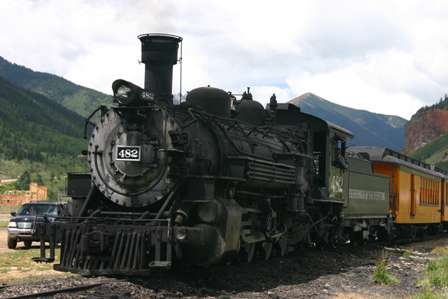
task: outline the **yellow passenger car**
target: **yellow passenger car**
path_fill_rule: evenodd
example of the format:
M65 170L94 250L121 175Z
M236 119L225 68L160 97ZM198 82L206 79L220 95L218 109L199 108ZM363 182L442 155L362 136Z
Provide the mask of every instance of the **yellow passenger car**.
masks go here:
M389 212L397 224L434 224L443 221L448 221L448 215L444 214L446 191L445 174L427 164L386 148L379 148L365 147L364 153L369 155L370 160L372 161L374 173L384 175L390 177L390 191Z
M442 183L442 192L441 211L441 218L442 222L448 222L448 182L446 176Z

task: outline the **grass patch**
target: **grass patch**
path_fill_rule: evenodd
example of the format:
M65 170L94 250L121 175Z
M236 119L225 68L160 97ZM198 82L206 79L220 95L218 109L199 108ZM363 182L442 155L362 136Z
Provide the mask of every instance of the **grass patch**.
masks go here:
M0 228L6 228L8 224L11 217L10 213L13 211L16 211L17 207L1 206L0 207Z
M448 297L446 293L442 294L434 292L431 288L425 287L422 292L421 292L416 295L412 296L412 299L447 299Z
M444 247L436 247L432 252L436 254L442 255L443 257L429 262L426 269L425 278L419 284L424 288L421 292L412 297L414 299L448 299L448 293L442 291L448 287L448 249Z
M428 283L430 287L435 287L439 288L448 287L448 256L444 257L430 262L429 263L426 270L427 282Z
M52 264L36 263L31 260L32 258L40 255L40 252L38 248L35 248L27 250L23 249L18 249L11 252L0 254L0 271L11 269L15 270L28 269L48 270L52 269ZM59 254L59 248L56 253Z
M11 206L0 206L0 214L8 214L8 215L12 212L17 210L18 208L19 207Z
M8 226L9 222L10 221L0 221L0 228L6 228Z
M432 250L431 253L436 254L442 256L448 256L448 247L444 247L444 246L442 247L437 247Z
M36 257L40 255L40 251L39 248L33 248L28 250L23 249L19 249L12 251L5 252L0 254L0 277L0 283L9 283L13 281L26 279L38 276L55 275L61 275L58 273L53 272L53 264L49 263L36 263L32 261L32 257ZM59 247L56 251L56 257L58 257L60 253Z
M382 260L378 262L374 271L373 275L373 279L375 283L380 284L390 285L391 284L395 284L399 283L399 279L388 271L387 268L387 263L385 259L382 259Z
M406 258L410 258L412 255L412 251L405 249L402 254L402 257Z

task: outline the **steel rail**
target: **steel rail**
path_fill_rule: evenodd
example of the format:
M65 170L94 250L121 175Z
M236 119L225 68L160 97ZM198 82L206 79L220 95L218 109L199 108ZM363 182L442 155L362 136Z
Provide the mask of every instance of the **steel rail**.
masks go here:
M36 298L46 296L51 296L60 293L74 292L88 289L100 286L104 283L93 283L95 284L91 284L79 286L64 288L59 289L55 290L44 291L36 293L30 294L11 297L7 297L6 299L15 299L32 298Z

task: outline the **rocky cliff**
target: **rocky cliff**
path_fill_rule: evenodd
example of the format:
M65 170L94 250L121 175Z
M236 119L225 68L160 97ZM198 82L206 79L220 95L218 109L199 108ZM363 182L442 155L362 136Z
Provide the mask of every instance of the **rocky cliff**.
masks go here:
M448 111L447 107L442 107L440 103L431 107L426 107L419 110L405 126L405 152L409 154L414 152L418 149L433 141L444 134L448 133Z

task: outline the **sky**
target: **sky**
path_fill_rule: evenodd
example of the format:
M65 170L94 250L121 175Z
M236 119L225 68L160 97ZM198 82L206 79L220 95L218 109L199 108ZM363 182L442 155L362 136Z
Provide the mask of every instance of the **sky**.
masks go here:
M119 78L143 85L144 67L140 63L140 43L136 36L143 33L160 32L183 36L183 92L197 87L209 85L239 94L249 85L255 99L266 104L273 92L280 103L307 92L311 92L338 104L379 113L397 115L409 119L421 106L434 104L448 89L448 1L386 0L340 0L248 1L218 0L178 1L162 0L0 0L0 56L10 61L38 71L54 73L78 84L111 94L111 82ZM175 66L174 91L179 91L179 67Z

